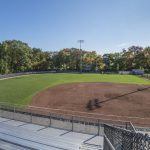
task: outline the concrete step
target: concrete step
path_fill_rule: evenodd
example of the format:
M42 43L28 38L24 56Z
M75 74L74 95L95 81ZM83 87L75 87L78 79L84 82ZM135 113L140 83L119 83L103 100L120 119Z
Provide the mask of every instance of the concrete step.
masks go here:
M82 150L102 150L102 146L101 145L97 145L85 143L83 143L79 149Z
M8 143L8 142L0 140L0 149L3 150L32 150L30 149L29 149L26 147L19 146L12 143Z
M0 126L0 139L1 139L9 143L17 144L23 147L25 146L31 148L31 149L42 150L56 150L60 149L73 150L77 150L79 147L78 143L74 143L67 141L60 137L58 138L57 136L57 138L50 136L52 137L42 136L40 135L35 132L34 132L27 130L19 128L4 124L1 123Z

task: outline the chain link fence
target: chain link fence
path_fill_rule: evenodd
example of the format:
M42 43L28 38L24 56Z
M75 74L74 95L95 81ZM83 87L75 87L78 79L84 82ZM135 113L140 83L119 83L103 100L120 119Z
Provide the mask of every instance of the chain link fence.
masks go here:
M115 150L150 150L150 138L146 133L145 135L141 133L137 133L133 131L128 130L115 127L107 125L104 125L104 131L105 135L108 139L111 144ZM112 149L107 145L111 145L105 142L104 146L104 150L114 150Z

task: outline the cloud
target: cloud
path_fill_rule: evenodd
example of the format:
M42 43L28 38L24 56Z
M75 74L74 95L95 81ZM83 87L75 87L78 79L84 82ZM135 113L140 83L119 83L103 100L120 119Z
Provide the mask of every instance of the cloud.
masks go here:
M126 43L128 42L125 43L121 43L117 45L117 47L122 48L129 46L131 43Z

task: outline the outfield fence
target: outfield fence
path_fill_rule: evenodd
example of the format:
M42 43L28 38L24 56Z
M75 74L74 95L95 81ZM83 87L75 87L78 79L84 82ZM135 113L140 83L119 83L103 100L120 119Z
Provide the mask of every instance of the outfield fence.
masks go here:
M145 74L141 75L141 76L145 78L150 79L150 74Z
M4 74L0 74L0 79L11 78L24 75L36 74L40 74L51 73L56 73L56 71L34 71L32 72L24 72L16 73Z
M5 74L1 75L3 74L0 74L0 79L10 78L19 76L23 75L27 75L32 73L24 72L22 73L17 73Z

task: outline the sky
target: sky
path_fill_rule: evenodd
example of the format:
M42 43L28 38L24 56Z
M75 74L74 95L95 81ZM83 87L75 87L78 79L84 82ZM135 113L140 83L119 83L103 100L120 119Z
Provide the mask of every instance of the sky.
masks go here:
M29 44L29 46L43 49L49 51L57 51L64 48L79 48L78 40L84 40L84 43L82 45L82 49L90 50L94 50L101 54L115 52L120 52L123 48L127 48L132 45L146 46L150 46L150 0L0 0L0 42L7 40L14 40L12 39L20 40Z

